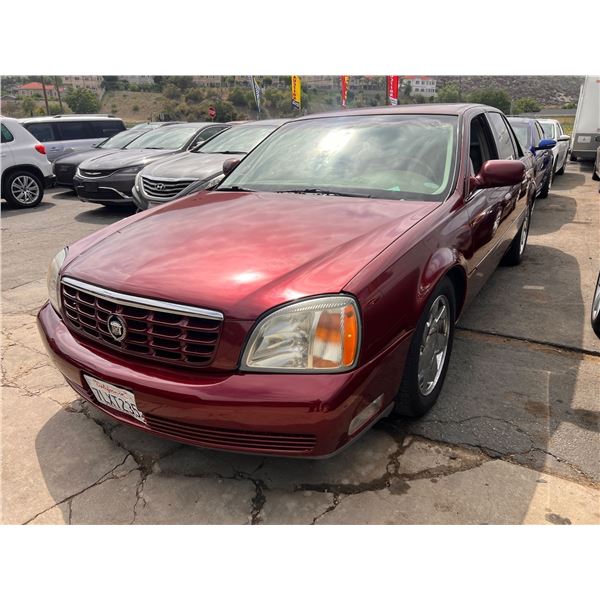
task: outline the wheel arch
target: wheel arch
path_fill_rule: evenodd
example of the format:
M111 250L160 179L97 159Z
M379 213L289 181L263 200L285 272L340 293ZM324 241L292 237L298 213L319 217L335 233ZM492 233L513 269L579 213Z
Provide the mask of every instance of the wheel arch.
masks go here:
M24 164L18 165L13 165L7 168L3 171L1 179L1 183L3 191L2 193L4 196L4 191L5 183L8 177L15 172L19 172L23 171L28 172L34 175L39 178L43 187L44 184L44 175L40 169L34 165Z
M467 268L466 261L463 256L456 251L449 248L439 248L432 255L422 272L420 284L420 302L419 313L426 304L432 291L445 276L449 279L455 291L456 309L456 318L459 317L465 305L467 289Z

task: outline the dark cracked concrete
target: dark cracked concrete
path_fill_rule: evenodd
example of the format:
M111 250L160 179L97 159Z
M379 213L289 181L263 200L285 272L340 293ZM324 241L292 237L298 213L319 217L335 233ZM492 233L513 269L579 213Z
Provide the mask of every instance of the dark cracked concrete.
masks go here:
M537 202L526 258L519 268L499 268L460 322L446 385L437 405L422 421L384 421L345 452L327 461L304 461L227 454L180 445L124 427L77 398L48 361L35 329L34 314L46 295L45 274L48 262L60 247L129 213L79 203L71 193L56 189L38 209L17 212L2 204L2 375L2 520L6 523L466 523L600 523L600 343L591 332L588 319L592 290L600 265L600 197L587 165L569 163L565 176L557 178L549 198Z

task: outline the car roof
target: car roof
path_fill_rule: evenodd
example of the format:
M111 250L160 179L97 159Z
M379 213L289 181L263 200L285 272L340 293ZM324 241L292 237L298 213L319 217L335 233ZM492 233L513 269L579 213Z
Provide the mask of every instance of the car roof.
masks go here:
M277 126L290 121L292 119L264 119L266 120L247 121L241 122L237 122L239 123L234 126L239 127L247 127L265 125L272 125Z
M508 118L509 122L513 123L517 123L532 124L534 123L538 120L534 118L510 116L506 118Z
M346 109L342 110L303 116L294 120L305 120L319 118L351 116L362 116L386 114L412 114L435 115L452 115L457 116L462 114L473 108L481 108L490 109L494 111L499 110L492 107L480 104L466 103L448 103L446 104L428 103L426 104L410 104L394 106L381 106L369 108Z
M115 119L114 120L122 121L122 119L113 115L103 114L96 114L94 115L71 115L65 116L61 115L47 116L24 118L18 120L22 123L50 122L65 121L97 120Z

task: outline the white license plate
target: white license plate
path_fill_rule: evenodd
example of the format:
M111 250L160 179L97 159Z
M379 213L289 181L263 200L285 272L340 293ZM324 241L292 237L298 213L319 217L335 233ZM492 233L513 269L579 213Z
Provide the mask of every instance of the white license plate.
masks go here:
M91 389L93 394L97 401L109 407L121 412L125 413L141 422L147 423L142 413L137 407L134 394L128 390L94 378L85 374L84 376Z
M583 136L579 135L577 139L578 143L586 144L591 143L591 136Z

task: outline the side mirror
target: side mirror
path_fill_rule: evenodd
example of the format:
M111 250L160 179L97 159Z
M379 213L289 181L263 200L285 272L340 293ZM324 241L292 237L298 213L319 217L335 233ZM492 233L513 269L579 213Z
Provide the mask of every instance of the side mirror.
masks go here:
M571 137L565 134L564 134L560 136L559 135L558 142L566 142L570 141Z
M489 160L484 163L476 176L470 178L469 185L470 193L478 189L483 189L516 185L522 182L525 172L524 164L519 160Z
M236 158L230 158L226 160L225 160L223 164L222 170L224 175L227 176L237 167L240 162L240 159Z
M557 143L555 140L551 139L542 139L539 143L535 150L547 150L551 149L555 147Z

